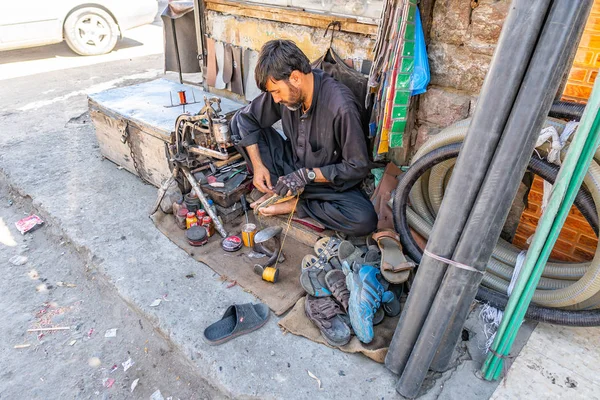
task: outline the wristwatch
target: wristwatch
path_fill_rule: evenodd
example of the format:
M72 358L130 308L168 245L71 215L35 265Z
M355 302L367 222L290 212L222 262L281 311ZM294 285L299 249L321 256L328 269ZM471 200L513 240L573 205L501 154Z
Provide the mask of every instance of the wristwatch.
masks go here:
M314 181L316 178L316 174L312 168L308 168L307 171L307 176L310 182L314 182Z

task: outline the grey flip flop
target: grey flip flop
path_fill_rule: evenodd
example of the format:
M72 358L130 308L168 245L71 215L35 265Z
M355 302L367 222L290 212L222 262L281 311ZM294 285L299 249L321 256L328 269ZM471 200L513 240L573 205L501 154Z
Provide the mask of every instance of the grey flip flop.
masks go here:
M256 330L265 325L269 317L269 308L264 304L261 303L257 304L247 303L245 304L233 305L228 307L221 319L207 327L204 331L204 338L207 343L211 345L219 345L239 336L249 333Z

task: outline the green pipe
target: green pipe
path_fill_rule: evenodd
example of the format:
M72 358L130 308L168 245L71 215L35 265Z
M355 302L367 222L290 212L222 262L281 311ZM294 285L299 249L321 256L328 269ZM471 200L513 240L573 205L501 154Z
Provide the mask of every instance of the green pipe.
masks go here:
M567 190L566 197L556 215L540 256L536 262L533 272L526 278L521 274L519 281L526 283L525 296L517 296L516 314L504 314L503 323L506 317L507 323L501 325L509 326L509 335L497 334L496 338L500 343L494 342L492 349L496 348L496 354L504 355L508 354L523 319L524 315L533 295L532 286L536 285L539 278L568 213L574 197L573 190L578 190L597 146L598 138L598 130L600 126L600 115L597 114L590 131L582 130L577 141L580 145L581 138L585 137L584 149L580 153L579 161L575 166ZM497 379L502 369L502 358L490 353L483 369L485 379ZM548 208L546 212L548 216L545 220L546 226L552 210ZM556 198L564 193L558 191L552 196ZM540 242L540 236L536 233L537 238L534 237L534 242ZM561 190L566 180L561 178ZM572 148L574 155L579 148ZM568 176L570 171L566 170L564 175ZM567 156L572 161L574 157L569 157L570 151ZM591 106L589 110L595 110ZM573 168L569 163L569 169ZM488 360L492 360L489 366ZM596 113L599 108L595 107ZM543 221L540 220L540 227ZM566 161L564 167L567 168Z
M584 147L590 152L590 144L598 140L587 141L588 135L596 125L597 116L591 116L597 113L600 96L600 92L595 86L589 104L584 113L578 134L574 138L556 183L554 186L551 198L545 212L539 222L533 242L528 252L524 265L508 303L501 323L492 346L492 350L501 357L496 357L493 352L489 354L482 369L483 377L488 380L493 379L494 373L499 370L502 363L502 356L506 355L506 348L511 335L505 336L506 332L518 331L527 307L523 307L523 301L519 301L527 287L531 287L530 280L536 265L540 265L537 261L546 246L546 241L554 225L553 222L563 202L567 189L571 188L571 181ZM584 167L577 168L578 172L586 173L591 157L586 157ZM522 316L515 321L513 315L517 309ZM579 187L583 178L578 176L577 182ZM499 354L496 349L500 349ZM550 249L554 244L554 240Z
M541 273L564 224L576 195L599 143L598 142L600 130L600 113L597 113L592 128L587 137L586 143L568 187L567 192L556 217L553 223L551 231L545 243L540 257L537 261L531 276L525 288L525 295L519 298L516 314L511 317L512 325L509 332L507 341L499 354L509 354L532 297ZM493 380L497 380L502 372L502 358L498 358L497 367L493 374Z

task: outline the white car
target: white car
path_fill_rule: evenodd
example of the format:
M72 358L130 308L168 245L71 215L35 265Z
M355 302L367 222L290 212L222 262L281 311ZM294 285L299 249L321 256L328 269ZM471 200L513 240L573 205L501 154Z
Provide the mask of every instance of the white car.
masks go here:
M65 40L70 48L79 55L95 55L108 53L113 49L125 30L153 22L158 10L157 0L94 0L90 1L72 0L29 0L22 4L17 1L2 2L2 13L0 13L0 51L59 43Z

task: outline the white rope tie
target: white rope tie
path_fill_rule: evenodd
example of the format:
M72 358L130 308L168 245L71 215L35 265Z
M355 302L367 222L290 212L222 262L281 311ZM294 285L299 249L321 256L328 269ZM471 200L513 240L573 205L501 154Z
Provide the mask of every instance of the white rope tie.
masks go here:
M563 132L559 135L556 129L552 126L542 129L536 143L536 147L543 145L547 140L552 139L551 149L548 154L547 159L551 163L561 166L561 161L560 154L563 148L571 136L576 130L579 124L579 121L569 121L565 126ZM541 207L543 212L548 204L553 185L546 181L543 181L543 194Z
M525 249L518 254L515 267L512 275L511 280L507 289L507 295L510 296L515 287L516 283L517 280L525 260L527 252Z
M434 259L445 263L452 266L469 271L476 272L483 274L486 271L481 271L471 266L442 257L434 254L425 249L424 251L424 255L426 255Z

